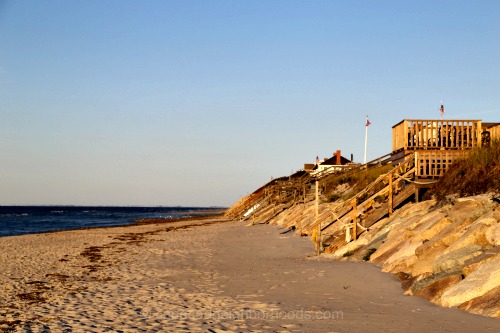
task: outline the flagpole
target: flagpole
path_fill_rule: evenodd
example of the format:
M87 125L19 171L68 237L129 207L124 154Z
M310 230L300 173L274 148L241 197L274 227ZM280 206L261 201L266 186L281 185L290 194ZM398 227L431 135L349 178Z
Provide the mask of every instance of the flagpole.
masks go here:
M367 147L368 133L368 117L367 115L365 126L365 141L364 156L364 160L363 164L366 164Z

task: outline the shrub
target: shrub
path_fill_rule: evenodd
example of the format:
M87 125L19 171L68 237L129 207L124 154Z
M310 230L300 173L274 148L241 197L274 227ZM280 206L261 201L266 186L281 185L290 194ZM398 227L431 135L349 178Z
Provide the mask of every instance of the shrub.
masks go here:
M369 261L371 256L374 252L376 252L377 249L373 248L371 248L367 250L365 255L364 255L362 259L364 260L362 261Z
M346 200L350 199L364 189L371 183L377 179L380 175L385 174L392 169L392 165L383 165L385 166L375 167L368 169L355 172L349 172L336 176L326 182L326 192L332 191L331 192L335 191L336 187L343 184L348 184L351 188L347 191L341 194L337 194L333 193L327 196L328 203L339 199ZM383 184L379 184L379 186L373 190L377 191L383 187ZM371 194L367 194L368 198Z
M341 198L341 195L337 193L333 193L327 196L327 202L334 202Z
M351 256L356 252L352 251L348 251L344 253L343 256L344 257L349 257Z
M430 194L435 196L438 201L443 200L447 195L454 194L461 196L470 196L489 192L493 192L498 195L500 192L500 141L496 140L492 142L490 147L483 147L472 150L466 158L455 161L443 176L430 190Z

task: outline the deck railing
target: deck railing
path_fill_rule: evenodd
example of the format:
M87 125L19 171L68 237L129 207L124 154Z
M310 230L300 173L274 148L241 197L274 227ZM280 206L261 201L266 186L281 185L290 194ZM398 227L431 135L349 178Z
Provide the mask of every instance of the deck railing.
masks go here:
M486 129L486 130L489 134L489 138L492 140L499 140L500 138L500 124L499 124L492 126Z
M420 150L415 153L415 174L417 178L437 178L443 175L448 168L455 160L466 157L468 150Z
M481 120L410 120L406 119L392 127L392 151L409 150L434 149L469 149L477 147L481 145Z

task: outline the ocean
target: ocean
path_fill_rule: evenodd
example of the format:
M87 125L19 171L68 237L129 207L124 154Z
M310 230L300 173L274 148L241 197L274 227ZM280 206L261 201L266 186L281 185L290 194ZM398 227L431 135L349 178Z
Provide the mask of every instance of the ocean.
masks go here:
M196 207L98 207L71 206L0 206L0 237L16 235L31 234L62 230L69 230L85 228L92 228L110 226L122 226L136 224L136 220L140 219L157 218L168 220L168 219L183 218L195 215L199 216L202 211L216 210L216 208Z

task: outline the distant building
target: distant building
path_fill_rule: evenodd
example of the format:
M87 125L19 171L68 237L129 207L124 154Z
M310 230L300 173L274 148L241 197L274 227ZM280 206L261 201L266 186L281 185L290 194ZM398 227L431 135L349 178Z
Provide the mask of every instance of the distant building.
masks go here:
M304 170L313 173L311 174L324 173L331 173L343 171L347 168L351 168L352 166L357 164L346 158L341 155L341 151L337 150L332 157L321 160L317 159L316 164L304 164Z
M312 164L304 164L304 171L310 172L313 171L313 170L316 165L311 163Z

